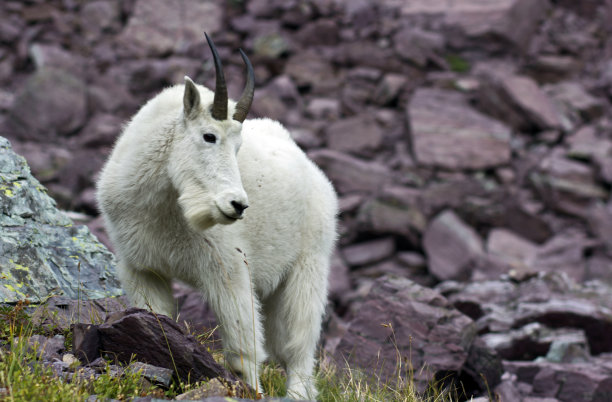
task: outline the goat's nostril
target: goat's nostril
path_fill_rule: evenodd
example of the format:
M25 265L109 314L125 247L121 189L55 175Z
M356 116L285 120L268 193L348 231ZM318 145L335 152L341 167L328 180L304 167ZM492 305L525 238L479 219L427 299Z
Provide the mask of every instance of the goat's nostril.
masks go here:
M231 204L238 215L242 215L243 211L247 208L248 208L248 205L245 205L237 201L231 201Z

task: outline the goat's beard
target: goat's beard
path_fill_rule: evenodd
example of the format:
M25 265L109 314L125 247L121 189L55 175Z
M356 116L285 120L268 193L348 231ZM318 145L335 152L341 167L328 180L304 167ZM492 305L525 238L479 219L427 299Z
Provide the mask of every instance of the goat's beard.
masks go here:
M220 222L218 218L216 220L217 208L213 199L204 189L196 185L187 185L177 201L182 209L185 218L190 226L197 231L205 230Z

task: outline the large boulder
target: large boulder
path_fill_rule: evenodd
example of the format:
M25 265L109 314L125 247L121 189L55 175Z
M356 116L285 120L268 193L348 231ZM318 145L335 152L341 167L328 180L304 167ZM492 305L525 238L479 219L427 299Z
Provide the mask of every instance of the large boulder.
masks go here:
M337 343L332 344L332 355L341 366L348 363L351 368L359 368L367 375L374 375L384 383L399 376L406 379L408 375L414 375L415 384L422 391L431 380L456 378L462 374L475 373L474 381L478 381L479 372L492 373L488 379L492 385L498 382L501 371L499 360L482 345L474 345L476 329L472 320L458 311L438 292L421 286L407 279L384 276L374 282L369 291L350 306L348 327ZM481 356L469 356L473 351Z
M115 265L113 255L83 226L75 226L67 216L57 209L54 200L47 195L45 189L31 174L25 159L14 153L8 140L0 137L0 269L0 302L15 302L26 299L35 302L41 302L51 295L63 295L72 299L93 299L122 294L120 286L115 274Z

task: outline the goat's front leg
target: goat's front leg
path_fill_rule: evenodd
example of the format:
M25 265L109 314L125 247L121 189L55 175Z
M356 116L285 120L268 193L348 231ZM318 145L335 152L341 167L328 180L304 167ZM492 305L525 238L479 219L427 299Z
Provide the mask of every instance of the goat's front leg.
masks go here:
M227 362L233 370L241 374L244 380L258 392L263 392L259 378L261 364L267 356L263 346L263 334L260 315L260 303L252 287L248 271L246 267L229 273L222 269L217 275L208 275L203 283L202 290L212 308L215 312L220 325L225 357Z
M177 309L173 296L171 284L171 280L158 272L150 269L139 269L131 266L124 261L120 260L117 266L117 273L123 288L133 306L145 309L149 309L156 313L164 314L170 317L176 316Z

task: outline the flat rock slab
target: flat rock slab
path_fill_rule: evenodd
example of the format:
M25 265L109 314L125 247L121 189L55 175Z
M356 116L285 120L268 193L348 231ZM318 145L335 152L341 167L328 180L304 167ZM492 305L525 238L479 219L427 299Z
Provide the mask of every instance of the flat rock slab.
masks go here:
M510 161L510 129L502 123L480 113L467 104L461 94L452 91L433 89L418 89L414 94L407 111L410 124L414 154L419 164L455 170L489 168L505 164Z
M392 173L386 166L382 164L353 157L337 151L326 149L321 149L309 153L308 155L318 166L322 168L331 180L339 193L360 192L365 192L370 193L379 191L383 186L392 180Z
M465 364L476 333L473 321L453 308L446 299L436 292L403 278L394 278L385 276L375 281L370 291L363 299L352 304L350 314L351 320L348 328L333 351L333 355L337 363L343 368L347 361L351 368L360 368L367 375L375 375L384 382L400 376L407 378L409 367L414 368L414 380L421 390L439 373L459 372Z
M74 226L71 220L58 210L54 201L47 195L46 190L31 174L25 159L14 153L8 140L0 137L0 260L0 302L11 303L27 299L35 303L41 302L51 295L63 295L72 299L95 299L123 294L119 283L116 278L114 257L89 231L85 226Z
M481 107L493 115L498 117L517 129L529 130L538 129L555 129L568 128L567 123L563 120L562 115L551 98L544 92L532 78L526 76L507 74L502 74L497 71L491 71L485 80L479 94Z

